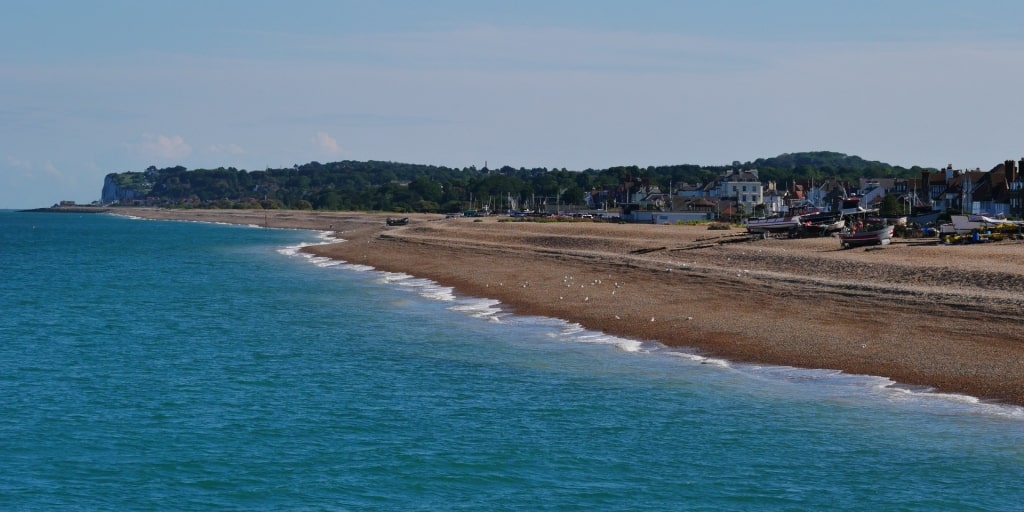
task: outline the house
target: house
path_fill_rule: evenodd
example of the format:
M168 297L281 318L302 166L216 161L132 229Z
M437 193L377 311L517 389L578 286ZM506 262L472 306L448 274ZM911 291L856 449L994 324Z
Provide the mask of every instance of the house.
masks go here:
M764 216L771 216L785 213L788 209L788 202L790 195L788 191L779 191L776 187L776 183L770 180L763 194L762 199L764 207Z
M1014 161L1010 160L996 166L988 172L981 175L978 180L972 183L971 192L970 213L983 214L990 216L1005 216L1010 215L1010 205L1013 194L1009 183L1017 180L1017 169Z
M676 185L673 194L678 197L685 198L702 198L707 196L704 186L699 183L692 185L685 182Z
M679 198L673 199L672 206L672 212L689 212L712 213L716 212L716 204L715 202L703 197L694 198L690 197L684 198Z
M1012 160L1007 160L1004 164L1008 189L1008 207L1009 215L1017 217L1024 217L1024 157L1019 161L1019 166Z
M718 199L731 199L736 205L737 211L750 213L754 211L756 207L764 202L763 198L764 188L760 180L756 169L741 171L730 170L722 177L717 180Z

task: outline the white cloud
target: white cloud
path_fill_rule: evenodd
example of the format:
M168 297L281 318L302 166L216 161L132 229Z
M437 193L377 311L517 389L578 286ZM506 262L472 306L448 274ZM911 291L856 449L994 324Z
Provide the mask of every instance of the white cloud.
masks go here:
M6 163L10 168L20 170L23 177L32 178L44 178L47 176L65 181L66 177L53 162L48 160L41 163L36 163L32 161L19 159L9 156L5 156Z
M241 155L246 154L245 149L238 145L233 143L231 144L212 144L207 147L207 152L215 154Z
M13 168L20 169L31 169L32 165L30 161L21 160L13 157L7 156L6 158L6 162L8 166Z
M146 156L168 159L185 157L191 154L192 150L191 146L179 135L168 136L160 134L156 135L147 133L142 135L142 141L136 144L135 147L140 153Z
M64 179L65 177L57 167L50 161L46 161L42 166L42 170L46 173L54 177Z
M342 152L335 139L325 132L320 131L313 137L312 141L319 150L331 155L337 155Z

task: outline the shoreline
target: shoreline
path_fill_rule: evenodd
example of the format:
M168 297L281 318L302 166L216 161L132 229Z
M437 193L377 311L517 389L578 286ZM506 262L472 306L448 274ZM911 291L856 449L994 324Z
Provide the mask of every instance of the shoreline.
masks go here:
M705 226L666 226L633 224L498 222L498 218L472 219L413 213L407 226L385 227L386 214L244 210L176 210L113 208L110 213L155 219L206 221L335 232L344 242L303 248L309 253L430 279L465 295L495 299L515 314L545 316L578 323L587 329L633 339L657 341L669 347L694 349L701 355L737 362L838 370L853 374L886 377L900 385L917 386L1015 405L1024 405L1024 339L1016 317L1024 308L1019 291L1024 285L1024 244L1017 242L950 247L898 241L879 250L839 250L836 238L731 242L743 237L738 228L726 232L708 231Z

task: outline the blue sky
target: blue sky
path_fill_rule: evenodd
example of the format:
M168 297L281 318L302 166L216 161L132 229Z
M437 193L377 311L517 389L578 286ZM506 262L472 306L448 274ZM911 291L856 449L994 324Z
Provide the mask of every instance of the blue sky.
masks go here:
M1024 157L1024 1L630 1L228 1L14 1L4 1L0 31L0 209L45 206L64 199L88 202L98 199L104 175L154 166L229 167L253 170L319 161L382 160L453 166L602 168L615 165L724 164L791 152L830 150L894 164L986 169L1006 159Z

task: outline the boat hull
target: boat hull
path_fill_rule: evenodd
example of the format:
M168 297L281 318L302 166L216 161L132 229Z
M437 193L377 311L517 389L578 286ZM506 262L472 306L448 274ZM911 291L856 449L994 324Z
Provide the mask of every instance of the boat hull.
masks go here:
M798 215L791 217L786 217L762 219L748 219L747 224L748 233L778 233L795 231L800 228L800 219Z
M850 247L876 245L884 245L890 243L894 230L894 226L888 226L877 230L851 233L840 233L839 235L841 246L846 247Z

